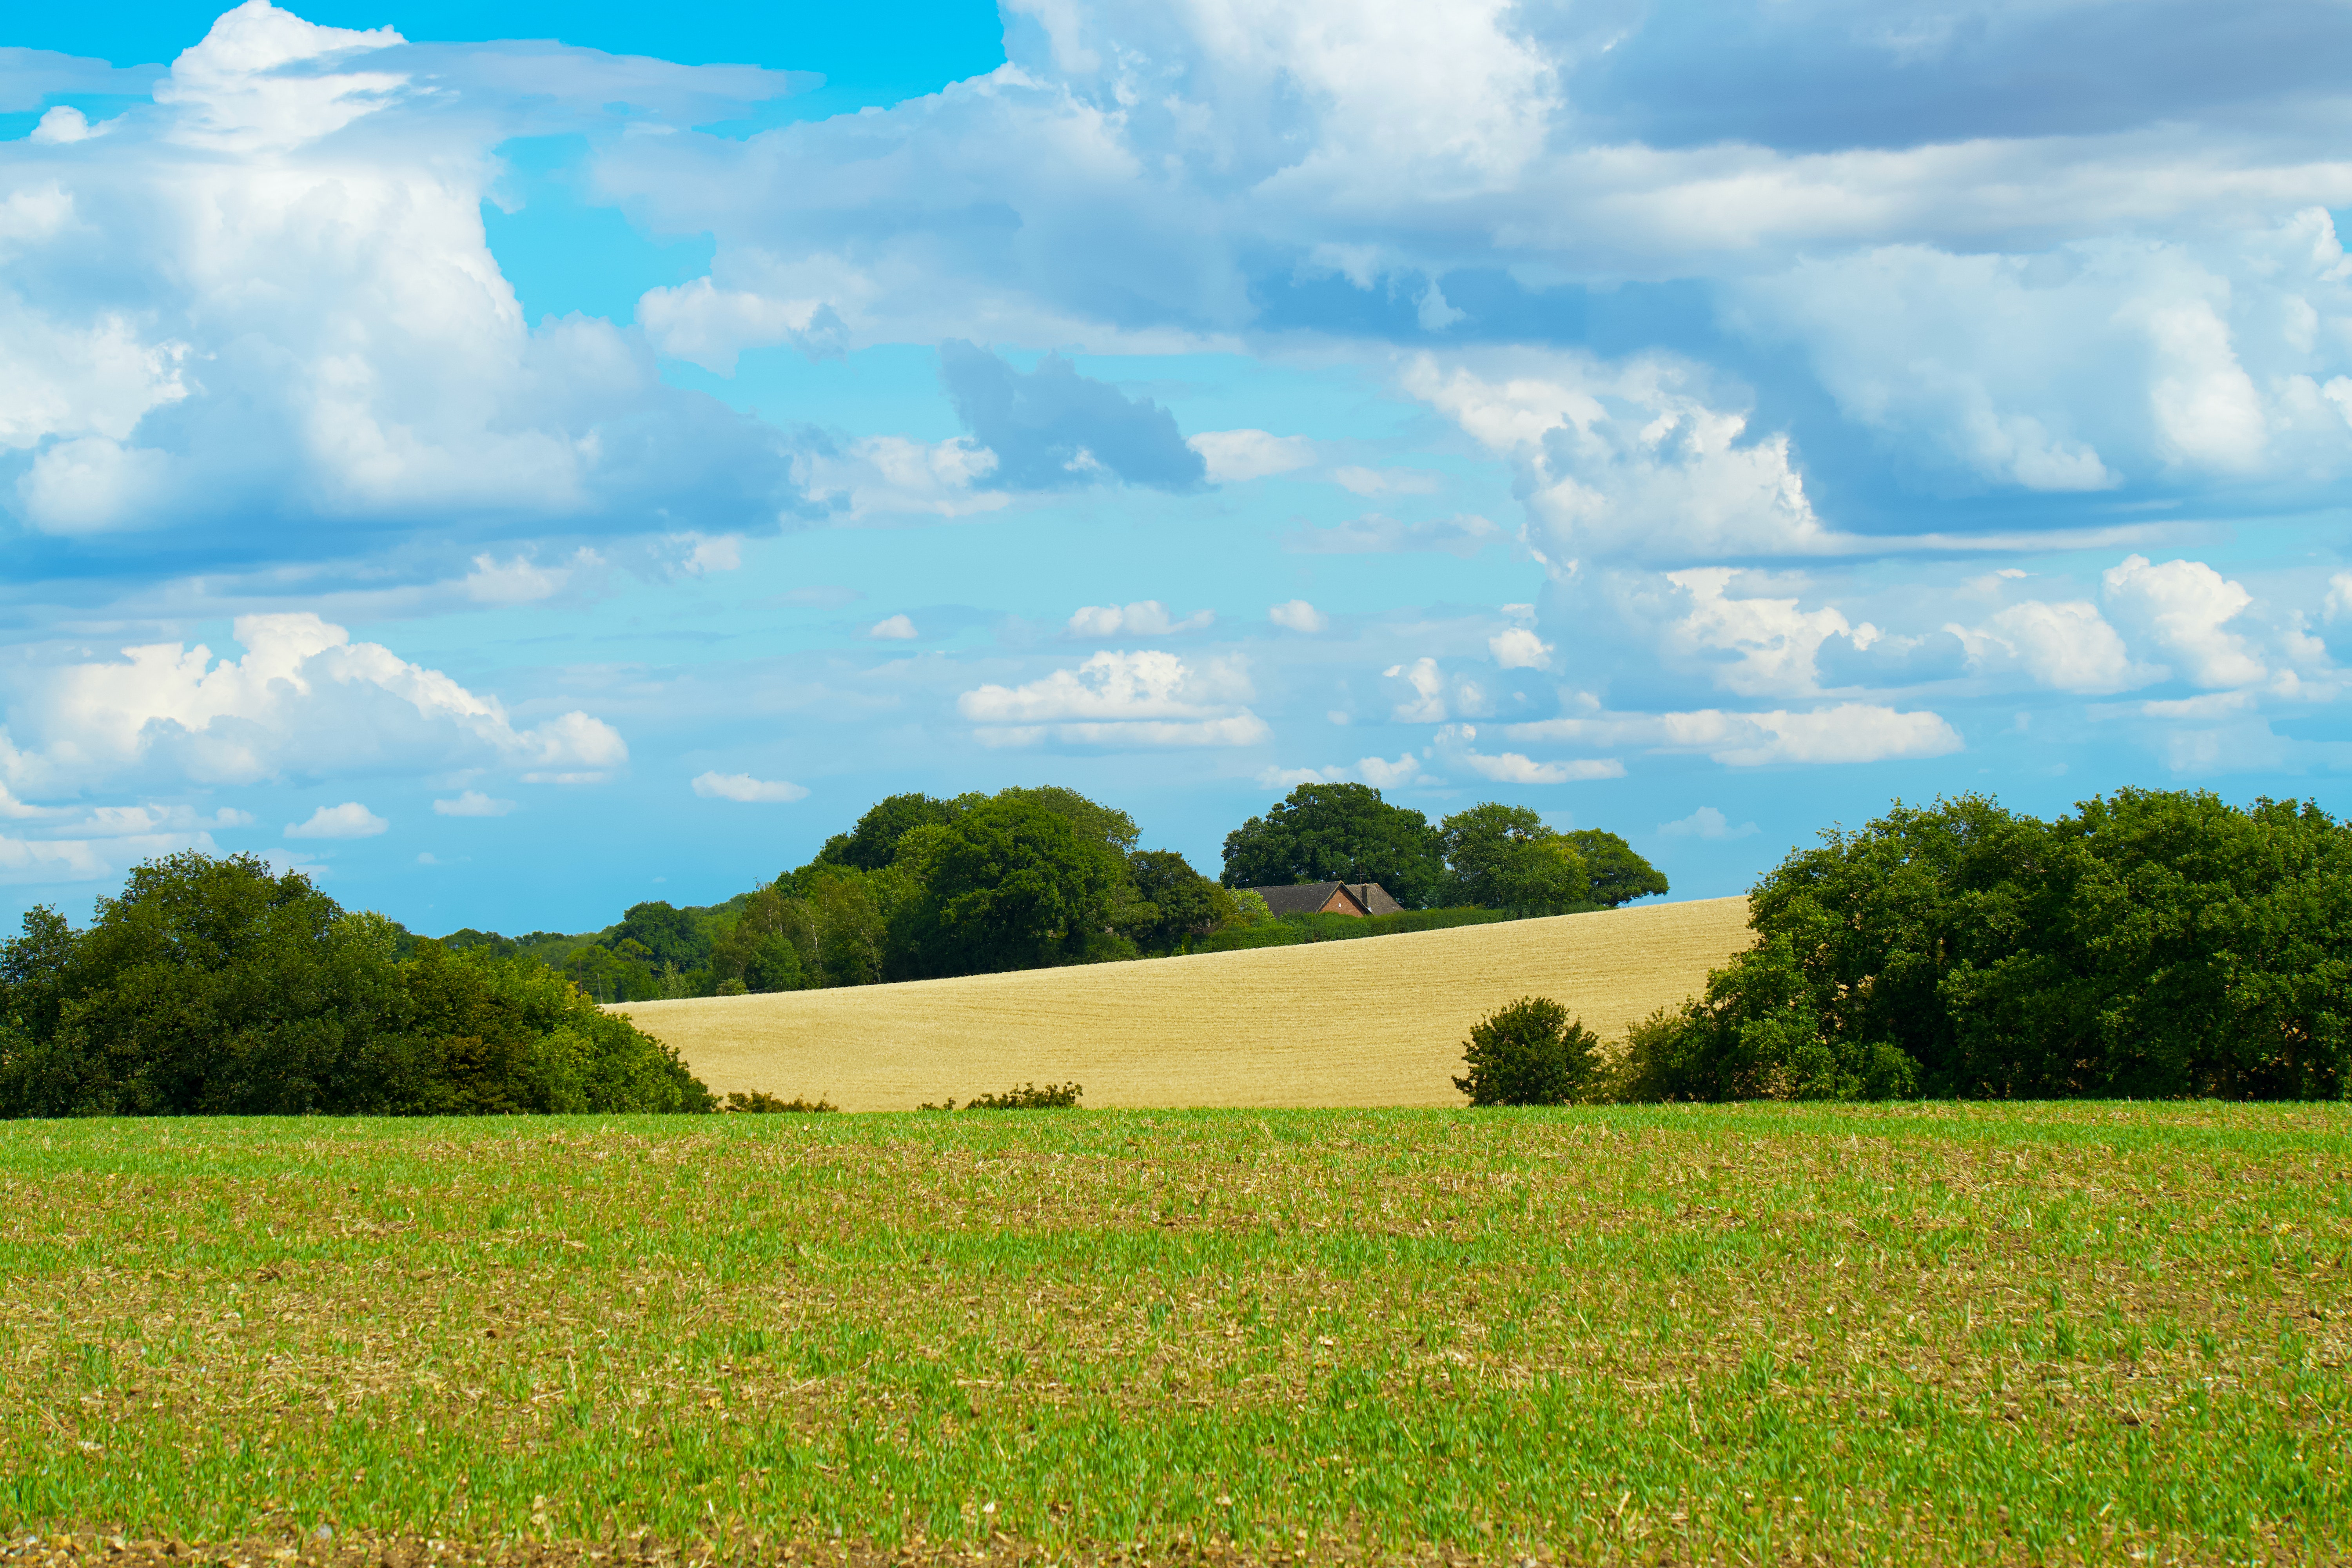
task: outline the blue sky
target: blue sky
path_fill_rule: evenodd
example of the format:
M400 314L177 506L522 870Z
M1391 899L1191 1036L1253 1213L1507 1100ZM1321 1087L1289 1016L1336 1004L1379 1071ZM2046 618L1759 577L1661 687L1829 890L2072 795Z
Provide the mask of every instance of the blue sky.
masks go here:
M360 4L276 9L259 1L11 16L0 36L1 900L83 911L140 858L186 846L265 852L418 928L594 929L638 898L716 900L796 864L882 794L1059 781L1117 805L1212 872L1223 833L1307 777L1368 781L1433 816L1494 797L1626 836L1694 897L1730 892L1826 825L1971 788L2043 814L2125 784L2350 802L2352 266L2342 250L2352 12L2268 4L1362 5L1048 1L893 9Z

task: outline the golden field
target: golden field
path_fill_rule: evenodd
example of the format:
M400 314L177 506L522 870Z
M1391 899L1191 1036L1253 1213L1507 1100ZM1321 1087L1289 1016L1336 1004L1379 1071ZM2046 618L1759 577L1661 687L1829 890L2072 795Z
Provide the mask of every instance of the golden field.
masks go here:
M1654 1010L1699 992L1708 971L1750 942L1745 898L1728 898L1298 946L851 988L625 1004L614 1008L675 1048L712 1089L825 1098L846 1110L903 1110L1034 1081L1078 1081L1087 1105L1100 1108L1444 1106L1462 1103L1451 1081L1470 1025L1502 1005L1528 993L1558 999L1608 1041Z

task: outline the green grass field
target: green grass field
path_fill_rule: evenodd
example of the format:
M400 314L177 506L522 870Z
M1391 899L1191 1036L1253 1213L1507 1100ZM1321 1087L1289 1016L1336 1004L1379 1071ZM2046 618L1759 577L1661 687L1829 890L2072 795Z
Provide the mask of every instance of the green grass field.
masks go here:
M397 1122L155 1121L0 1124L0 1529L221 1542L425 1537L483 1545L644 1540L735 1557L859 1546L919 1556L969 1549L1073 1558L1354 1556L1599 1561L2331 1561L2352 1532L2352 1432L2347 1432L2352 1122L2341 1107L1620 1108L1591 1111L1092 1112Z

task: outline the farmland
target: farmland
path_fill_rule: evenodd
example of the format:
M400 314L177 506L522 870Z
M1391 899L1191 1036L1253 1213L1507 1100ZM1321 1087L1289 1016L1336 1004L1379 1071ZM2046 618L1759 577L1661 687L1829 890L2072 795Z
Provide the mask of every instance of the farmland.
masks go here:
M458 1121L100 1121L0 1126L0 1529L239 1544L239 1562L332 1526L351 1547L394 1537L518 1552L529 1542L749 1557L849 1551L1145 1559L1198 1552L1254 1561L1375 1554L1433 1560L2239 1561L2327 1559L2352 1530L2345 1261L2352 1244L2352 1130L2341 1107L2046 1106L1617 1108L1550 1111L1225 1110Z
M1605 1038L1703 988L1707 970L1748 942L1746 900L1733 897L1335 942L873 986L626 1005L617 1009L678 1052L713 1089L825 1098L847 1110L906 1110L1028 1080L1081 1082L1089 1107L1433 1107L1460 1103L1451 1081L1469 1025L1510 999L1530 992L1559 999Z

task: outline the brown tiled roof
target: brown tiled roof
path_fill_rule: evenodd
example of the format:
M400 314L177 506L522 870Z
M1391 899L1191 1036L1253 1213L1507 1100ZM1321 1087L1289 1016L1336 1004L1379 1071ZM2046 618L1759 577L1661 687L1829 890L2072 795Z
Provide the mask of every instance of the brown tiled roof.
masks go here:
M1376 916L1402 912L1404 908L1377 883L1347 884L1349 890L1364 906L1368 914Z
M1270 910L1276 916L1317 912L1345 885L1335 880L1282 886L1262 887L1249 889L1265 900Z

